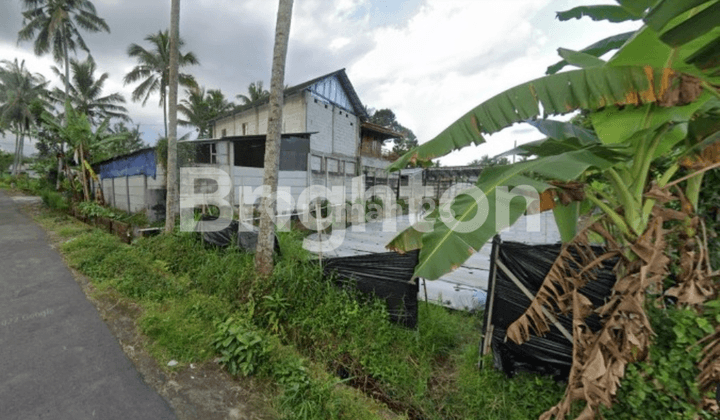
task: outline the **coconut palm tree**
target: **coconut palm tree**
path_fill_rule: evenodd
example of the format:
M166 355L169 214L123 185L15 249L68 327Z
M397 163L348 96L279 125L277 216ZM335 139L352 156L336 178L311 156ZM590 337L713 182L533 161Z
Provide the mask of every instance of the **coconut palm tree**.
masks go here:
M236 98L242 101L242 105L249 105L254 104L265 99L269 98L270 92L263 89L263 82L260 80L251 83L248 87L248 94L246 95L240 94L236 95Z
M167 184L166 207L165 233L171 233L174 229L176 212L175 207L179 199L178 194L179 189L177 171L177 121L178 101L177 97L179 81L180 56L179 51L180 46L179 29L180 0L171 0L171 18L169 40L168 44L169 52L168 84L170 131L167 137L168 151L166 180Z
M167 91L169 84L170 54L170 38L168 30L149 35L144 39L153 46L149 50L134 43L129 46L127 52L130 57L136 58L138 63L123 79L125 85L141 81L132 94L132 100L136 102L142 101L143 107L150 96L156 93L160 94L159 104L163 106L165 133L166 138L168 134ZM179 54L178 63L180 68L190 65L196 65L200 63L192 52ZM185 87L192 87L197 85L193 76L180 73L179 78L179 84ZM177 43L179 48L183 46L184 42L181 38Z
M69 61L70 51L75 52L78 47L89 53L89 49L81 35L79 29L94 33L102 31L110 32L109 27L103 18L98 17L93 3L88 0L22 0L24 10L22 14L23 18L23 27L18 33L18 41L26 41L34 39L34 51L36 55L43 55L51 51L56 62L63 63L65 74L65 93L69 96ZM62 170L62 158L58 159L58 172ZM56 188L60 188L60 179L58 178ZM61 152L64 146L60 144Z
M208 122L212 119L234 108L234 104L228 101L220 90L211 89L206 92L204 87L193 87L186 90L187 97L178 105L178 111L184 116L185 120L179 120L179 124L186 126L190 126L195 127L198 132L198 138L206 138L210 133Z
M45 88L47 83L41 74L32 74L25 66L23 61L19 62L16 58L14 61L2 60L0 70L0 121L9 128L16 133L16 146L13 171L13 175L17 175L19 167L22 162L24 138L34 123L34 114L33 109L38 103L43 105L47 94Z
M265 149L263 185L270 186L270 195L263 197L262 207L265 211L261 211L257 250L255 258L255 267L261 277L269 277L273 272L274 226L276 202L272 197L276 194L278 182L279 156L282 126L282 116L285 64L287 53L292 14L293 0L279 0L273 56L271 83L271 92L269 98L268 130Z
M69 94L69 51L75 52L78 47L89 53L88 47L80 34L79 28L92 33L103 31L110 32L109 27L104 19L97 16L96 10L92 2L87 0L22 0L24 9L23 14L23 27L18 34L18 41L26 41L34 38L34 51L36 55L42 55L52 50L53 56L56 62L63 63L65 71L65 93Z
M98 78L94 78L97 67L91 55L84 61L70 60L70 65L72 72L72 78L69 82L69 96L57 89L52 93L58 101L64 103L68 97L74 109L86 115L91 123L95 125L108 118L117 118L124 121L129 121L126 108L119 104L125 103L125 98L120 92L102 96L104 84L109 77L108 73L104 73ZM65 82L65 77L56 66L52 70Z

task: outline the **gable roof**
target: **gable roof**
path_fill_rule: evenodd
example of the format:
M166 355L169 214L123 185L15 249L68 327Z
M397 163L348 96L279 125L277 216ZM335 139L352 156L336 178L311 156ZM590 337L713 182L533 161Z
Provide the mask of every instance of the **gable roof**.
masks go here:
M363 120L367 120L369 117L361 101L347 75L344 68L316 78L288 88L284 90L284 96L287 97L305 90L309 90L312 86L325 80L336 76L347 96L353 108L352 112L359 116ZM265 98L252 104L243 105L236 108L209 121L214 122L259 106L269 103L269 98Z

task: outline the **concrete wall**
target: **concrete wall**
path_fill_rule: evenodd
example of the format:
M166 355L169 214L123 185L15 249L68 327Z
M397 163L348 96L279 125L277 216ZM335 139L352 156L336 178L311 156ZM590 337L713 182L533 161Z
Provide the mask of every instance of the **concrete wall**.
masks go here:
M306 95L307 105L307 132L319 132L311 137L311 150L320 153L348 157L356 157L359 145L359 118L355 115L309 93Z
M269 104L265 104L256 108L246 110L218 121L215 127L214 137L221 138L223 128L226 136L258 135L267 133L268 115ZM282 132L287 133L306 132L305 121L305 103L303 94L298 94L290 97L286 98L283 107L283 127Z
M151 221L157 220L159 215L164 215L165 178L165 174L162 166L158 165L156 169L157 173L155 178L149 177L145 175L137 175L126 177L109 178L101 179L99 184L96 187L102 186L103 195L107 204L113 207L130 213L145 212L148 217ZM159 204L162 205L163 209L154 208Z
M387 168L391 162L387 160L374 157L362 156L361 159L361 167L367 167L383 169Z

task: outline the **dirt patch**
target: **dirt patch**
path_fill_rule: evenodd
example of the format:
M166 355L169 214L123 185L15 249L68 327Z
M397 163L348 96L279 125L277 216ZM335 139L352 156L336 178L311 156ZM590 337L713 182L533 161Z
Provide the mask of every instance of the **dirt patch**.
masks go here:
M112 291L98 291L87 277L74 270L70 269L90 302L92 302L128 357L146 382L150 386L170 404L178 419L183 420L197 419L210 420L256 420L277 419L279 415L271 408L269 399L259 390L264 387L250 378L234 378L215 362L211 362L172 369L167 368L158 363L148 352L149 339L140 332L137 321L143 311L139 306ZM27 200L22 203L26 213L36 219L44 210L41 202ZM49 243L56 249L64 240L51 230L46 230ZM13 192L13 196L24 195Z

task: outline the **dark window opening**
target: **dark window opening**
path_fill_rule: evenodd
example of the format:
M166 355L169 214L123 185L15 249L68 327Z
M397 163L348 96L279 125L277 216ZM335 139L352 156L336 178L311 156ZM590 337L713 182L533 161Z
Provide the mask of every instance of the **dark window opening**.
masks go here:
M243 167L264 168L265 140L253 140L234 143L234 165ZM307 171L307 151L303 150L294 150L284 138L282 142L286 144L281 147L279 161L279 170L284 171Z
M255 140L251 141L236 142L234 145L234 165L236 166L260 168L264 168L264 157L265 145L263 140Z
M204 164L215 164L217 155L216 147L216 143L206 143L204 144L198 144L196 147L196 162Z

